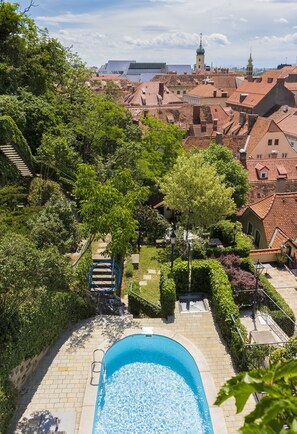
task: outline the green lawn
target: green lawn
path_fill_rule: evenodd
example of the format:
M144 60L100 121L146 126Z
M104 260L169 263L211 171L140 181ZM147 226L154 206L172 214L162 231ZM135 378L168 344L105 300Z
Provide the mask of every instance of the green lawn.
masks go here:
M157 249L155 246L141 246L140 254L140 258L139 269L133 271L133 278L128 278L124 277L123 281L124 291L127 292L130 282L134 281L138 282L142 280L144 275L149 274L148 271L150 268L156 270L156 274L151 274L151 280L147 280L147 286L140 286L140 295L141 295L153 303L158 304L160 299L160 293L159 289L160 275L157 273L160 269L160 264L158 261L158 253L160 252L160 248Z

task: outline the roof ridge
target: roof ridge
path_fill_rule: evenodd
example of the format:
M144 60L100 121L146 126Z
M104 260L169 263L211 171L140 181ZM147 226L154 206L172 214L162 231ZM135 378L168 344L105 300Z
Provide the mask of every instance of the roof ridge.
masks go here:
M268 208L267 212L266 213L263 217L263 221L265 219L271 210L272 207L275 201L276 195L276 193L275 193L271 196L273 196L269 207Z

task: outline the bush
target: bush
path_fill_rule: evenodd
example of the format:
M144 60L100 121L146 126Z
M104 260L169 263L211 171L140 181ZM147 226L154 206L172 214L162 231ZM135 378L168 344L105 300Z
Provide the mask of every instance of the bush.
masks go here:
M161 317L161 307L153 304L139 295L140 290L139 283L133 282L129 291L128 292L128 300L129 310L132 315L138 316L141 314L154 318Z
M85 294L89 289L89 279L88 272L89 274L89 269L93 263L92 257L91 246L91 244L80 259L75 269L74 270L74 288L78 293Z
M210 237L213 238L219 238L222 242L224 245L229 246L234 244L234 226L236 225L238 231L242 229L242 227L240 223L238 223L234 224L234 223L228 220L222 220L217 223L213 225L209 228L210 232Z
M175 283L172 277L170 277L170 270L168 265L164 265L161 270L160 281L160 300L162 311L162 316L167 317L174 314L176 298L176 288Z
M31 296L27 293L27 298L19 308L18 313L18 333L16 334L14 342L8 342L5 348L1 348L0 373L0 432L5 431L14 406L14 399L13 389L8 379L12 369L19 365L22 361L35 356L48 347L66 327L80 319L87 317L95 313L91 306L83 299L75 294L70 292L56 293L50 292L43 289L32 291Z
M134 268L132 263L130 262L128 262L125 267L125 276L128 278L132 278L133 276Z
M226 341L233 359L237 362L239 366L245 366L243 356L244 345L238 333L237 328L240 330L244 340L247 340L247 333L245 328L240 321L239 309L234 301L231 286L227 276L222 266L218 261L212 260L206 260L198 261L194 260L192 263L192 287L197 291L205 292L210 294L213 307L213 311L216 322L223 336ZM177 293L187 292L188 288L188 266L187 262L181 261L176 261L173 268L173 276ZM234 317L235 325L232 319L231 314ZM164 272L164 277L167 275Z
M294 334L295 326L295 316L292 310L285 301L282 297L264 275L260 275L260 282L262 283L263 289L271 298L285 313L278 309L277 306L266 297L263 303L269 308L269 313L274 320L290 338Z

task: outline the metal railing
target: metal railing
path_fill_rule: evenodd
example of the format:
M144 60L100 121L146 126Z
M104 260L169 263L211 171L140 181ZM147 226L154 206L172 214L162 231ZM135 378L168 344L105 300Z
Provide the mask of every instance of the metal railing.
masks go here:
M143 297L141 295L136 292L132 290L132 283L130 283L129 292L130 293L135 296L137 297L152 307L152 308L157 309L161 309L161 305L160 304L158 305L155 304Z

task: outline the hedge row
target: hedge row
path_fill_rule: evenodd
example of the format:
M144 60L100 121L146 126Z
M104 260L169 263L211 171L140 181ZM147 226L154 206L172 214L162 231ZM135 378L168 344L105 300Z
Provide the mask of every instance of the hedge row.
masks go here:
M282 297L277 291L274 287L264 275L261 275L260 278L261 284L262 282L263 289L273 300L289 317L289 318L280 310L277 307L274 303L269 300L265 299L265 304L269 309L269 313L272 318L282 329L289 337L293 336L295 328L295 316L292 310Z
M168 264L164 264L161 270L160 281L160 300L162 312L162 316L166 318L167 317L174 314L176 298L176 286L174 280L171 276L171 270Z
M161 308L151 303L147 300L140 296L139 291L140 293L140 288L138 283L134 282L133 281L131 289L128 293L128 301L130 313L137 316L143 314L149 317L155 318L162 317L162 313Z
M216 322L221 332L223 337L226 341L232 356L239 366L244 367L243 356L244 345L238 333L237 328L241 331L243 339L247 341L247 333L245 328L241 323L239 309L234 300L230 283L226 274L221 264L215 260L203 260L199 261L193 260L192 265L192 291L197 292L204 292L210 294L213 307L213 311ZM177 293L185 293L188 289L188 262L176 261L173 268L173 277ZM161 275L161 281L166 278L166 274L162 275L163 269ZM173 288L170 293L172 297ZM234 321L232 320L231 315L233 315Z
M9 375L11 371L23 361L37 355L51 344L61 333L70 324L94 314L93 308L88 305L86 301L74 293L68 292L51 292L41 289L37 291L21 305L18 315L19 323L19 328L16 342L6 344L5 349L1 351L0 370L0 432L5 432L15 406L15 393L9 380Z

